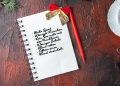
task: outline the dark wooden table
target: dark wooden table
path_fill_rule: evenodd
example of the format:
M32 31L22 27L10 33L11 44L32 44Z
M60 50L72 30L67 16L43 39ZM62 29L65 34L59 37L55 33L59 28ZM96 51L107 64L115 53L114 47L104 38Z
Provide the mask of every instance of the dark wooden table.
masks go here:
M110 6L114 0L17 0L17 2L22 6L17 11L13 12L7 12L4 8L0 9L0 86L120 86L120 55L117 51L117 50L120 46L120 38L113 34L110 30L107 23L107 13ZM31 75L29 71L29 67L27 62L25 59L23 47L21 47L22 43L21 44L21 39L19 39L19 28L16 22L17 18L29 15L47 10L48 8L49 3L55 3L63 5L61 6L71 5L79 32L84 48L87 64L83 64L80 57L74 36L72 32L72 27L71 29L70 23L68 24L71 37L73 42L73 46L75 50L80 70L65 74L57 76L47 79L36 82L35 82L31 79Z

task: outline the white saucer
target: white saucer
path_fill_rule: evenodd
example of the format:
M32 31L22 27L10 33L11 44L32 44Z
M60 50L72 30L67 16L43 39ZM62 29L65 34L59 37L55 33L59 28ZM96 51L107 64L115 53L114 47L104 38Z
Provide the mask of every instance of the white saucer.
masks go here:
M107 18L109 27L110 27L111 31L115 34L120 37L120 0L116 1L111 5L111 6L108 12Z

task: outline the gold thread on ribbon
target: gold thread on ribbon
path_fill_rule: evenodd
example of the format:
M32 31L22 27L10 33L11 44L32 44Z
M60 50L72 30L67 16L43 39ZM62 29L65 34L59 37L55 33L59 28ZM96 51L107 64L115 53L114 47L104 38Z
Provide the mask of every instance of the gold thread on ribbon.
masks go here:
M58 9L53 11L52 11L46 14L46 19L49 20L57 15L59 15L60 20L62 25L68 24L66 23L69 21L69 17L60 9Z

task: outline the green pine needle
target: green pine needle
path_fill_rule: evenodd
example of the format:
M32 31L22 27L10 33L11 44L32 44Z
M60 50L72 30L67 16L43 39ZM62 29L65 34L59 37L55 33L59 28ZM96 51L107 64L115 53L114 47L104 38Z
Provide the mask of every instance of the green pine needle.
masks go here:
M2 3L5 4L9 3L11 1L9 0L3 0Z
M13 11L17 9L18 7L18 6L15 1L16 0L4 0L0 3L3 4L4 7L9 11Z

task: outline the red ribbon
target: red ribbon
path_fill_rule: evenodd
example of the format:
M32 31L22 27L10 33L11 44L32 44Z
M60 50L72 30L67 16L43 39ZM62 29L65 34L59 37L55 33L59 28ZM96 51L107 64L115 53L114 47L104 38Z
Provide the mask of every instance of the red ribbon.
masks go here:
M63 7L65 8L60 8L56 5L54 4L50 4L49 10L52 11L59 9L61 9L64 13L68 15L71 11L70 7L69 6Z
M69 14L72 26L74 35L76 40L76 42L78 46L79 52L81 56L83 63L86 63L84 56L83 48L81 42L81 40L80 40L78 32L76 26L72 12L69 6L63 7L65 8L60 8L56 5L54 4L50 4L49 11L53 11L59 9L61 9L64 13L68 15Z

